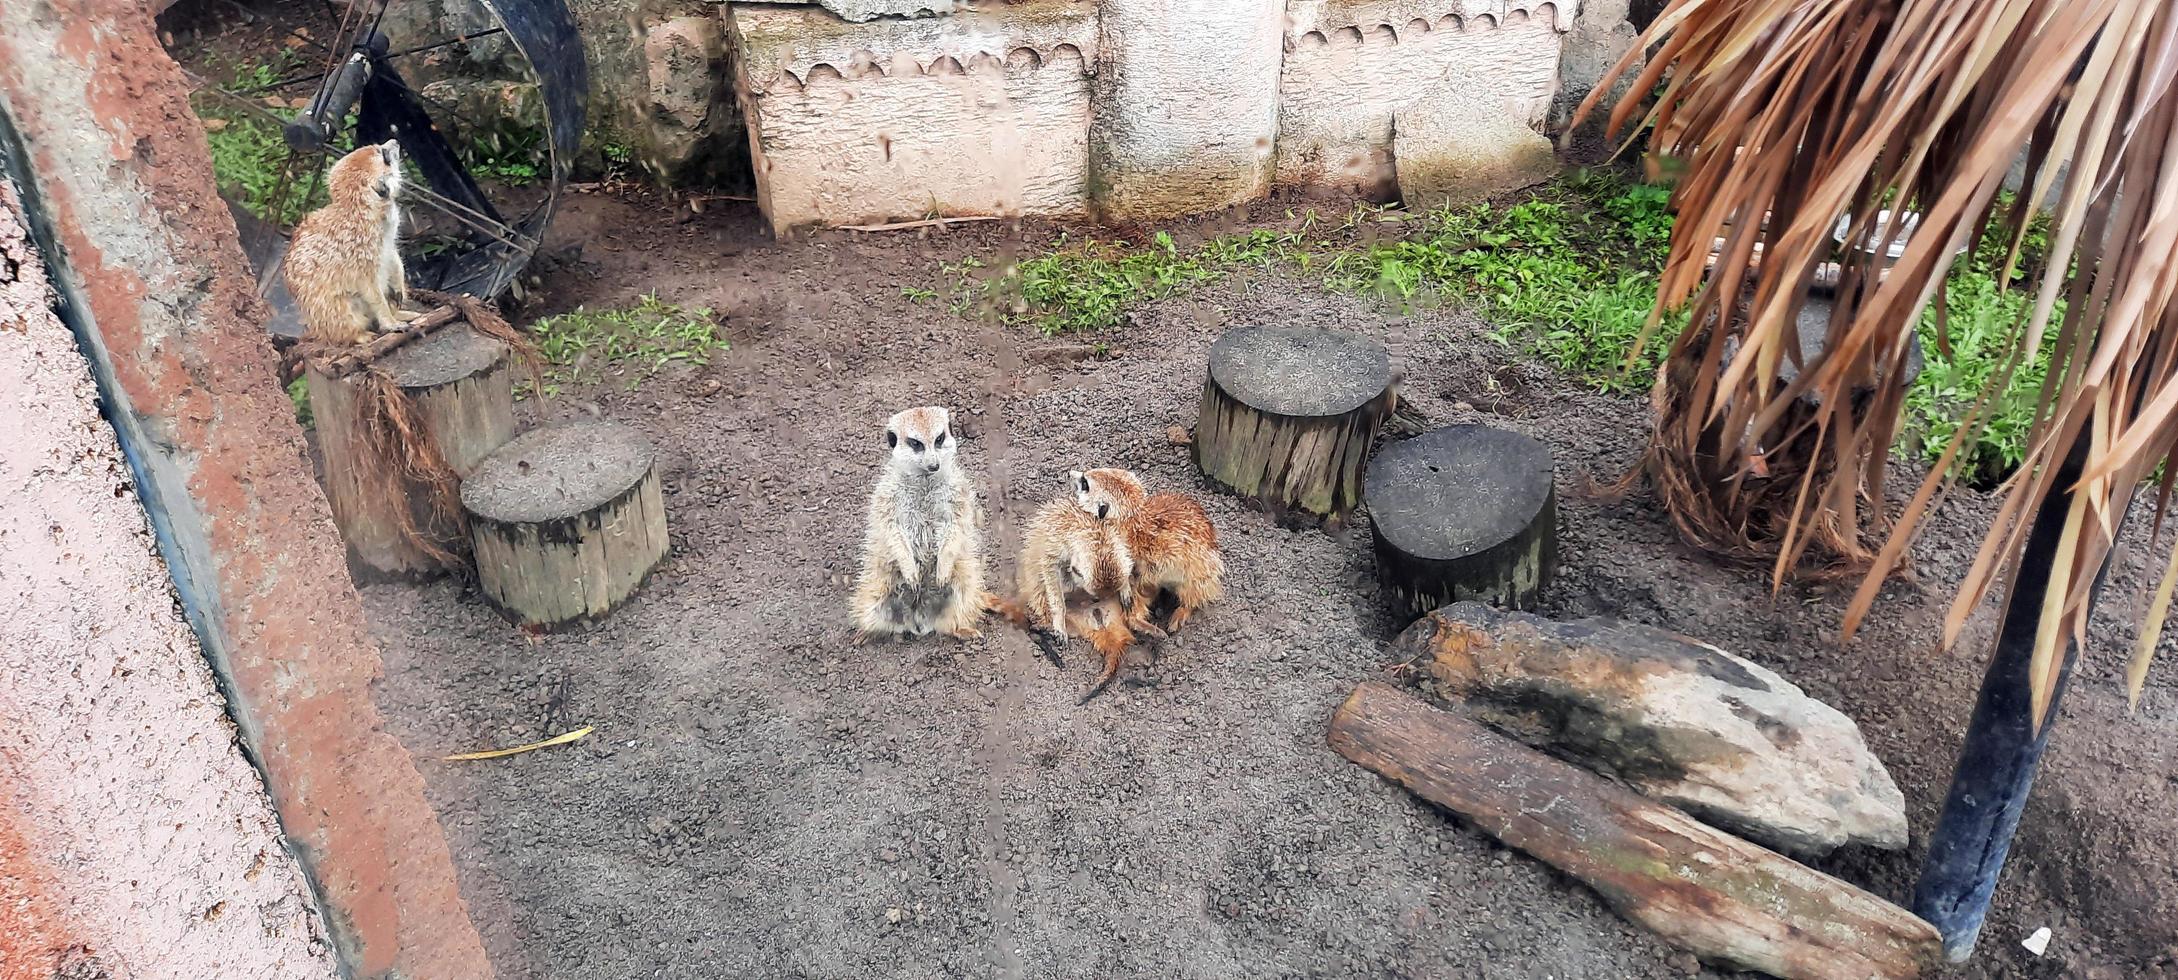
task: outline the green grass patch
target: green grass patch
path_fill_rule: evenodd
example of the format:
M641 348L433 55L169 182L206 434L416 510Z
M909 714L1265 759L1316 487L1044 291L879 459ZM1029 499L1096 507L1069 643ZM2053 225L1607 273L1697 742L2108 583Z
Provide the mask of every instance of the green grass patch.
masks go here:
M1627 358L1650 315L1672 231L1668 189L1600 170L1571 173L1515 204L1441 209L1421 214L1363 206L1338 223L1303 216L1294 230L1261 229L1184 247L1162 231L1146 242L1060 240L1049 251L995 270L975 259L945 267L957 313L996 309L1001 320L1051 333L1101 333L1121 326L1128 308L1213 282L1243 267L1276 268L1339 292L1372 295L1403 308L1451 305L1469 308L1495 324L1495 337L1598 389L1626 393L1645 391L1671 341L1685 325L1683 315L1668 317L1631 365ZM1933 308L1919 325L1926 365L1908 395L1899 452L1933 461L1955 433L1961 416L1999 373L2032 300L2025 294L2048 246L2045 218L2029 226L2011 290L1998 289L2010 240L1993 231L1954 271L1946 288L1949 352L1939 344ZM1968 479L1985 483L2019 464L2054 340L2054 327L2035 363L2023 365L1997 399L1993 416L1960 463ZM905 286L903 295L918 302L936 299L940 290Z
M537 320L531 327L546 363L546 394L555 394L566 384L619 382L632 391L669 365L705 366L715 354L730 349L711 310L662 302L652 293L628 309L577 310Z
M511 186L526 186L536 183L547 171L549 155L545 147L545 134L541 129L526 127L510 127L478 135L458 150L465 165L477 180L495 182Z
M310 170L299 161L287 199L273 214L277 187L291 152L284 140L281 125L262 113L254 112L217 93L202 91L193 94L192 102L205 127L216 182L220 191L259 217L285 226L326 202L323 181L312 181ZM246 97L278 116L293 111L268 105L266 98L307 97L309 84L292 85L275 91L264 91L276 81L303 68L302 59L292 52L282 52L269 61L226 66L216 84L234 93L252 93Z
M1267 229L1213 239L1192 248L1182 248L1168 232L1158 231L1144 246L1124 241L1060 240L1050 252L1000 269L995 276L981 277L985 264L973 259L944 269L954 283L955 309L965 313L979 304L996 309L1006 322L1032 326L1046 334L1102 332L1118 326L1126 309L1138 303L1164 298L1220 278L1239 265L1266 267L1294 259L1301 236ZM912 299L927 298L933 291L904 291Z
M2036 278L2044 266L2048 242L2048 217L2042 214L2030 222L2009 289L1999 289L2010 242L1994 228L1948 278L1942 302L1950 350L1944 351L1935 303L1926 311L1917 327L1925 358L1925 367L1908 393L1901 448L1934 463L1957 432L1961 419L2004 369L2032 307ZM2016 468L2024 458L2042 383L2046 377L2065 310L2062 297L2055 304L2034 361L2019 365L2005 389L1995 395L1988 422L1957 462L1962 478L1978 485L1990 485ZM1998 211L2010 208L2007 194Z
M1581 172L1549 184L1530 200L1502 208L1483 205L1435 210L1408 222L1407 234L1363 244L1327 261L1325 285L1339 291L1376 294L1401 305L1463 304L1495 323L1499 341L1524 348L1599 389L1625 391L1647 386L1665 343L1650 343L1629 371L1626 357L1649 317L1670 235L1668 191L1597 172ZM1678 323L1667 323L1658 335L1668 338Z

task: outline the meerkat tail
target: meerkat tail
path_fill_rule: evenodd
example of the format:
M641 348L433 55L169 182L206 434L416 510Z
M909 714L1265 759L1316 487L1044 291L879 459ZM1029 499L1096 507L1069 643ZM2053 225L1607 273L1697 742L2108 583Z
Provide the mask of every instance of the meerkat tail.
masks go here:
M1120 620L1115 622L1091 634L1091 642L1104 656L1105 662L1103 670L1099 678L1077 702L1077 706L1084 705L1105 691L1116 677L1123 663L1125 652L1133 637Z

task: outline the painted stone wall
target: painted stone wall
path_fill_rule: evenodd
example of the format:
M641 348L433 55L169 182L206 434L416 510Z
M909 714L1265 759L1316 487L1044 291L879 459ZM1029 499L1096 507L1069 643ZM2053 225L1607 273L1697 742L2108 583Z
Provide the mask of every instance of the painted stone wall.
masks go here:
M333 955L299 865L283 847L278 824L258 774L243 757L211 673L181 615L113 431L99 416L96 390L71 334L53 314L42 260L31 247L13 190L0 178L0 412L11 420L0 446L0 639L0 902L0 979L217 977L238 980L299 980L337 976Z
M1107 0L1101 5L1093 149L1097 165L1096 210L1108 219L1148 220L1239 203L1261 195L1269 186L1278 127L1277 94L1285 0Z
M1226 206L1260 196L1275 185L1325 187L1389 198L1395 192L1394 117L1424 99L1456 91L1481 116L1502 116L1532 131L1544 126L1559 95L1563 36L1577 23L1578 0L1041 0L954 4L949 15L850 22L819 6L729 1L725 5L727 47L755 168L759 202L777 231L964 215L1082 215L1137 222ZM1506 151L1531 168L1535 141L1502 127L1465 125L1458 132L1507 135ZM1487 170L1492 147L1460 147L1462 165Z
M1557 88L1561 32L1571 25L1557 4L1468 0L1295 0L1291 8L1278 101L1277 179L1281 184L1323 186L1386 198L1397 190L1393 150L1393 115L1416 101L1435 83L1455 71L1465 73L1469 98L1535 129L1543 126Z
M1087 2L1030 3L1002 12L966 11L941 19L889 20L849 25L822 9L747 5L728 11L728 30L741 40L739 94L746 108L758 201L779 229L962 214L1079 214L1088 202L1089 65L1084 52L1095 48L1095 8Z

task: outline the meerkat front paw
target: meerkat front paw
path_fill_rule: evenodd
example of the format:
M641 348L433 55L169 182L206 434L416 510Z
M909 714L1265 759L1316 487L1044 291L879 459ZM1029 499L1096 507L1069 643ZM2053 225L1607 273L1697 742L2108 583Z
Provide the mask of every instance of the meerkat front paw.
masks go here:
M1055 667L1064 668L1062 652L1065 640L1063 636L1048 629L1039 628L1030 630L1032 637L1040 651Z
M396 320L403 324L407 324L417 319L423 315L419 312L406 309L397 309L395 313Z

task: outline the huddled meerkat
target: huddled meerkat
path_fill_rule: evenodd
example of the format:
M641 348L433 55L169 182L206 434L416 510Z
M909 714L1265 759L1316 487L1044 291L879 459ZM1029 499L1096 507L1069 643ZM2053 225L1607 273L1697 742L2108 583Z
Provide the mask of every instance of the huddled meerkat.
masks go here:
M858 632L857 643L877 634L922 636L935 631L966 640L981 636L976 624L991 599L985 591L979 510L972 476L958 463L948 410L936 406L904 410L889 419L883 432L889 458L871 493L860 575L851 605Z
M1105 688L1137 636L1129 621L1131 563L1122 533L1071 501L1060 497L1037 509L1026 527L1017 570L1018 601L1004 600L998 605L1010 619L1035 631L1038 644L1055 665L1064 666L1059 651L1071 630L1085 636L1107 665L1100 681L1081 698L1082 704ZM1067 597L1076 592L1086 593L1091 601L1085 609L1070 609ZM1160 637L1164 632L1150 625L1149 631Z
M1171 590L1178 602L1164 629L1176 632L1198 608L1222 598L1223 560L1217 548L1216 530L1201 505L1187 496L1174 493L1147 494L1139 478L1125 469L1103 468L1074 475L1077 505L1085 514L1115 527L1130 559L1130 574L1125 578L1130 625L1139 630L1149 626L1148 611L1161 590Z
M283 262L283 275L297 306L307 340L350 346L365 341L373 331L393 331L405 319L396 307L407 300L405 272L398 248L401 215L398 198L403 178L397 141L360 147L334 163L327 174L328 204L305 217L297 227Z
M1026 525L1017 573L1018 596L1024 620L1031 625L1042 625L1063 642L1068 635L1066 596L1077 589L1093 595L1118 596L1131 574L1131 563L1118 533L1065 499L1051 500L1038 509Z

